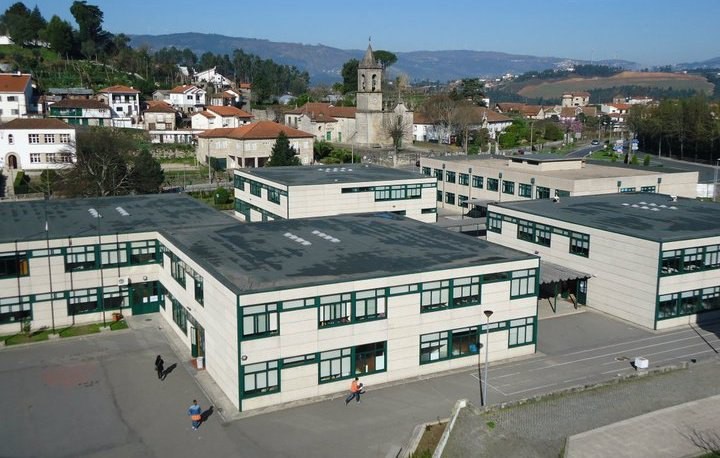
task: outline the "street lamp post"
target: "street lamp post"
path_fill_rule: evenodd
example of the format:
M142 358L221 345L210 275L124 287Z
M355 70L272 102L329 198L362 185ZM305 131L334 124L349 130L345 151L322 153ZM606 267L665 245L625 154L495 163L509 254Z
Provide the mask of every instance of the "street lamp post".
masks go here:
M486 328L485 356L485 364L483 380L483 387L482 396L483 406L487 407L488 404L487 399L488 370L489 362L489 328L490 318L494 312L491 310L485 310L484 313L487 319Z
M97 220L96 225L97 234L98 242L98 248L97 252L99 264L100 280L100 293L99 297L102 314L103 328L107 327L105 310L104 299L104 275L103 271L102 248L102 242L100 228L100 220L102 219L102 215L95 208L91 208L87 211Z

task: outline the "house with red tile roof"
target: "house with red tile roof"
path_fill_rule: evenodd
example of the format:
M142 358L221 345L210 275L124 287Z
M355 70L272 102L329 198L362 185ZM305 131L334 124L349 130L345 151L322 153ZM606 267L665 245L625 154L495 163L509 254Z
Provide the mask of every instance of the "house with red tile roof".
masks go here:
M93 99L64 99L49 106L49 117L59 119L71 125L92 126L112 126L112 114L111 109L107 104L102 101Z
M193 85L180 85L170 90L169 95L169 102L177 111L184 113L192 113L196 111L202 111L207 102L206 101L207 92L203 89Z
M175 130L176 126L176 110L166 102L153 100L145 102L145 108L142 114L142 125L144 129L149 131L158 130Z
M220 106L209 106L203 111L194 113L191 117L191 125L193 129L198 129L202 130L218 128L234 128L251 122L253 115L233 106Z
M116 85L102 89L98 92L98 99L110 106L112 118L111 121L113 127L121 127L126 128L137 127L140 122L140 91L128 86L120 85Z
M270 121L260 121L233 128L218 128L208 130L198 135L197 159L207 164L209 158L225 160L228 169L252 167L263 167L271 155L278 136L283 131L288 138L291 146L295 148L296 154L303 165L311 164L313 160L313 151L314 135L297 129Z
M356 111L356 107L340 107L327 103L310 102L298 108L285 113L284 118L286 125L314 134L316 139L332 142L343 143L349 143L355 134L356 130L356 122L355 117Z
M27 117L29 113L37 111L32 107L33 91L31 78L31 74L11 73L0 74L0 122L5 122L19 118Z
M562 107L583 107L589 104L590 92L580 91L578 92L567 92L562 95L561 104Z
M75 150L76 132L73 127L58 119L44 118L19 118L10 121L0 126L0 168L21 169L27 172L39 172L46 169L59 169L69 166L75 159Z

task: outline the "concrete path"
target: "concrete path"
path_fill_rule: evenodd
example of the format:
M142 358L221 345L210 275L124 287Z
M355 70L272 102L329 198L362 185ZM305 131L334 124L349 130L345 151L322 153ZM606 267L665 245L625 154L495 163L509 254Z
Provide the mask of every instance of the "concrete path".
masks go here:
M601 456L611 456L615 458L636 458L640 457L671 458L700 455L720 448L720 396L714 396L660 410L572 436L568 439L565 454L565 458L595 458Z

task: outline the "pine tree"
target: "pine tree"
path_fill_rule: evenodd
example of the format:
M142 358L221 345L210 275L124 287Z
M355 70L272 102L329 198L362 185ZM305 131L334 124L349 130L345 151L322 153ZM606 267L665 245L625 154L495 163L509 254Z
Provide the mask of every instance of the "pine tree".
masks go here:
M289 140L285 133L281 131L277 138L276 142L272 149L272 153L269 160L266 165L267 167L282 166L296 166L301 165L299 158L297 157L295 148L289 144Z

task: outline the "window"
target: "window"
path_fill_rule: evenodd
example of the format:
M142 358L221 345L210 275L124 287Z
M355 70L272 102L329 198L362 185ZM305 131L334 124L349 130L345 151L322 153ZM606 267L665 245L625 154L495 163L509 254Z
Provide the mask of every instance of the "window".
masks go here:
M720 267L720 245L716 245L710 246L704 248L704 264L705 268L716 268Z
M122 289L120 286L109 287L105 286L103 290L103 302L102 307L107 310L110 309L120 309L129 305L129 292L127 288Z
M65 271L68 272L95 269L97 268L95 246L75 246L66 248L65 263Z
M177 299L168 294L169 299L170 298L172 306L172 314L173 320L180 329L187 335L187 313L185 308L181 305Z
M16 322L26 319L32 319L32 306L30 297L12 297L0 299L0 324L4 324Z
M445 202L449 204L454 204L455 202L455 195L454 193L446 192L445 195Z
M636 191L636 188L634 187L624 187L619 189L621 193L634 192Z
M59 162L65 163L69 163L72 162L72 153L59 153L57 154L59 157Z
M443 194L442 191L438 190L436 192L436 198L437 202L442 202L443 198Z
M298 356L285 358L282 361L282 368L285 369L304 365L317 363L318 359L315 353L310 354Z
M531 198L532 196L532 186L533 185L529 184L520 183L519 185L518 194L519 197Z
M202 305L204 305L204 281L202 277L198 275L194 275L194 297L196 301Z
M437 213L437 209L435 208L424 208L422 209L421 210L421 214L430 214Z
M640 189L641 192L645 192L654 193L656 192L656 186L642 186Z
M158 263L157 254L157 244L155 240L150 240L146 241L138 241L130 242L130 265L139 265L153 263Z
M355 347L355 374L370 374L384 371L386 363L386 342L378 342L362 345Z
M234 174L234 187L239 190L244 191L245 179L242 177L236 174L235 176Z
M536 186L536 199L546 199L550 198L550 189L546 187Z
M39 144L40 142L40 135L38 134L29 134L28 136L28 140L30 144Z
M101 264L103 268L114 267L121 265L127 265L127 251L124 244L111 244L104 244L100 246Z
M487 230L492 232L501 233L502 231L502 215L490 212L488 212L487 217Z
M55 143L55 135L53 134L44 134L44 142L47 143Z
M506 194L514 195L515 185L515 183L511 181L503 180L503 187L502 191L505 195Z
M480 304L481 302L481 285L479 276L467 277L453 280L453 307L466 306Z
M467 186L468 184L469 186L469 175L464 173L459 173L458 180L458 184Z
M427 176L431 176L432 174L431 168L429 167L422 167L422 174Z
M7 96L7 101L9 102L13 102L18 101L18 100L17 96Z
M421 303L421 312L425 312L443 309L447 308L449 305L449 281L444 281L428 282L422 284Z
M720 267L720 245L711 245L711 246L687 248L679 250L669 250L663 251L662 256L660 275L663 276L709 269L716 269Z
M33 163L40 163L41 161L41 154L39 153L31 153L30 156L30 162Z
M426 334L420 336L420 364L446 359L448 358L448 332L439 332L437 333Z
M487 190L490 191L498 191L498 179L492 178L488 178L487 181Z
M682 268L683 272L689 272L703 269L704 266L703 261L703 252L702 248L685 248L683 252Z
M437 180L439 181L443 181L443 170L441 169L434 169L434 173Z
M551 240L552 227L530 221L522 220L518 220L517 229L517 237L518 239L545 246L550 246Z
M261 192L262 186L260 183L254 182L250 182L250 193L255 196L260 197L261 196Z
M242 312L242 334L243 338L250 338L274 336L279 334L279 321L278 306L275 302L271 304L267 304L243 307L241 308Z
M280 374L278 360L265 362L243 366L243 397L249 397L267 394L280 391Z
M525 318L523 319L511 320L510 324L508 340L508 347L513 347L530 344L534 343L534 318Z
M91 289L77 290L69 292L69 297L67 301L68 315L72 315L95 312L101 310L99 305L98 294L98 288L93 288Z
M421 185L406 185L384 186L379 186L375 187L374 194L375 201L403 200L404 199L419 199L421 196Z
M386 304L385 289L378 289L376 290L361 291L355 293L355 319L358 321L365 321L369 320L382 319L386 317Z
M517 227L517 239L532 242L534 238L534 228L532 223L528 221L523 220L519 220Z
M589 235L575 232L571 232L570 236L569 249L569 253L585 257L589 257Z
M481 176L473 176L472 179L472 187L475 188L482 189L483 187L483 177Z
M473 354L477 354L478 350L478 334L477 327L470 327L452 331L451 338L452 357L463 356Z
M469 207L468 206L467 202L468 198L468 196L462 195L458 195L458 206L465 208Z
M350 348L343 349L325 352L320 353L320 373L319 378L320 382L325 382L332 381L336 379L346 378L350 377L352 373L352 369L351 365L352 361L352 349Z
M555 191L555 196L560 197L568 197L570 196L570 192L565 190L557 189Z
M10 144L14 144L14 138L13 134L8 134L8 143ZM1 114L2 114L1 110L0 113Z
M447 171L446 174L446 181L449 183L455 183L456 181L456 174L455 172Z
M545 246L549 247L551 244L551 239L552 227L545 225L535 223L535 236L534 243Z
M186 285L186 278L185 263L172 253L169 253L171 260L171 275L184 289Z
M350 294L340 294L320 297L319 316L319 327L325 327L350 323L352 303Z
M16 253L7 253L0 256L0 278L5 278L25 276L29 275L29 266L28 257L25 252L20 252Z
M269 201L278 204L280 204L280 191L277 189L273 188L269 188L267 196Z
M510 297L511 299L531 296L535 296L536 274L536 269L526 269L528 270L513 271L511 277L511 286Z

